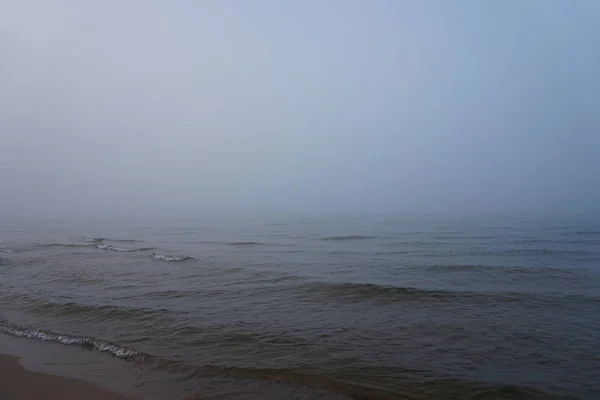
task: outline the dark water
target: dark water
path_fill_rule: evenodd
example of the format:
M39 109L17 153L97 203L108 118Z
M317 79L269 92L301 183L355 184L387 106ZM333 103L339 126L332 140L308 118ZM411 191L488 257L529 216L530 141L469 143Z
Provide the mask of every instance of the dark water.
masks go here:
M390 219L177 219L57 221L10 220L0 223L0 328L1 334L78 346L149 371L162 371L189 395L204 398L514 399L561 398L600 399L600 222L589 218L548 218Z

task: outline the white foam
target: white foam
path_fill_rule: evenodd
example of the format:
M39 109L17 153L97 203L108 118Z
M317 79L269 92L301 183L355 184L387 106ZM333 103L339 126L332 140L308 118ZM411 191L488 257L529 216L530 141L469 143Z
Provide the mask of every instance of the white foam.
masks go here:
M169 255L165 255L157 254L153 252L152 257L154 260L168 262L174 262L183 261L188 259L191 257L181 257Z
M122 358L133 356L138 354L137 352L105 342L86 337L80 337L65 335L51 333L36 329L28 328L21 328L4 325L0 325L0 332L17 337L22 337L36 339L42 341L49 341L56 342L67 345L79 345L90 346L95 350L103 352L107 352L117 357Z
M98 243L95 247L102 250L106 250L118 252L131 252L149 250L152 248L125 247L119 246L109 245L102 243Z
M86 237L85 240L85 242L101 242L105 240L105 238L101 237Z

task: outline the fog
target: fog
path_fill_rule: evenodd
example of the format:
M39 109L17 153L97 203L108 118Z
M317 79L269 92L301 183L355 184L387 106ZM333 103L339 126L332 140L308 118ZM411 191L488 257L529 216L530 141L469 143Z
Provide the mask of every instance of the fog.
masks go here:
M0 215L186 215L306 212L332 213L497 212L597 212L600 205L600 1L374 1L352 0L264 1L36 1L0 2Z

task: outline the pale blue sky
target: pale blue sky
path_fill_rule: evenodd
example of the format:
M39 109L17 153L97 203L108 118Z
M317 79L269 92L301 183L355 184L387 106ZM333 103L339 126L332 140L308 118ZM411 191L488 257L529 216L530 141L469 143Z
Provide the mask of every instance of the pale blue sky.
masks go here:
M293 212L396 213L429 212L600 212L600 2L594 0L462 1L381 1L349 0L269 1L38 1L0 2L0 215L91 214L184 214Z

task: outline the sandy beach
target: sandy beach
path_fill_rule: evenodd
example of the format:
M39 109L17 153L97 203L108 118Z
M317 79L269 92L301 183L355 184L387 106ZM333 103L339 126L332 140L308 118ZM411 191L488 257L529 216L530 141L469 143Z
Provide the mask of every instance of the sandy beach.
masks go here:
M81 380L32 371L25 369L19 362L18 358L4 355L0 355L0 398L3 400L37 400L41 399L54 400L72 400L85 398L91 400L117 400L125 398L93 384Z

